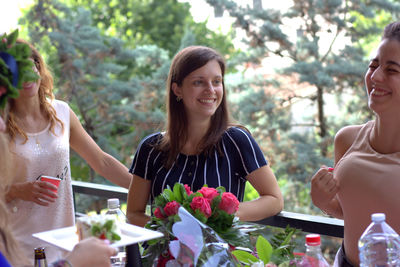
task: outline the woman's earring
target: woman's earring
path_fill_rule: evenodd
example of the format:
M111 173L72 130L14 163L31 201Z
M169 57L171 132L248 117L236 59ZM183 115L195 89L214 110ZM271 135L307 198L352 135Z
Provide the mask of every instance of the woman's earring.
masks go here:
M177 96L176 99L177 102L179 102L183 99L179 96Z

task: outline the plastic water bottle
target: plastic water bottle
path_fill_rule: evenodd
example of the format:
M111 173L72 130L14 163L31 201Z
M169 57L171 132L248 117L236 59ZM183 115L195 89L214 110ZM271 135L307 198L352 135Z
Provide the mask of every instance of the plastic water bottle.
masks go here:
M375 213L370 216L372 221L361 236L358 243L359 251L360 265L361 267L378 266L385 266L389 267L396 266L400 266L400 237L385 221L386 218L384 213Z
M112 198L110 199L108 199L107 203L108 209L106 213L107 214L114 215L117 219L118 222L126 223L126 217L125 215L120 208L119 198Z
M320 247L321 243L321 239L319 234L310 234L306 235L306 250L305 254L297 265L299 267L328 267L330 266L326 259L324 257Z
M108 199L107 204L108 208L106 212L106 214L115 216L119 225L126 223L126 217L125 215L120 208L119 198L110 198L112 199ZM116 256L112 256L111 259L111 266L114 267L121 267L125 266L126 258L126 254L125 247L121 246L123 247L119 247L119 252Z

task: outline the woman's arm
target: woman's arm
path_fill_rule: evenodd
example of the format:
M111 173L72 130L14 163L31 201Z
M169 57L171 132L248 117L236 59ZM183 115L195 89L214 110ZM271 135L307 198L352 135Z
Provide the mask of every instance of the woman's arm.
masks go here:
M310 192L313 203L325 213L337 218L342 219L343 215L342 209L336 195L339 190L339 184L337 180L333 177L332 170L325 166L322 166L312 178L311 181L311 192Z
M27 182L15 183L9 186L6 190L5 199L7 204L8 203L15 199L20 199L26 201L31 201L43 206L47 206L51 203L56 201L54 200L59 196L51 190L57 190L57 187L50 183L43 181L35 181L33 182Z
M43 206L47 206L51 203L55 201L58 196L56 192L55 194L52 190L57 190L56 186L50 183L43 181L38 180L30 181L26 181L27 173L26 169L22 163L25 159L19 156L15 153L9 153L6 147L7 151L4 152L9 160L9 162L7 167L10 171L5 172L3 178L3 184L6 184L5 197L6 204L16 199L20 199L26 201L31 201Z
M239 204L239 208L236 214L242 221L257 221L276 214L280 212L283 208L283 198L278 184L274 174L267 164L249 174L246 178L259 194L259 198L251 201L243 202Z
M131 181L131 175L128 171L128 168L112 156L104 152L87 133L82 126L79 120L73 111L70 109L70 147L79 154L97 173L114 183L128 189Z
M327 166L322 166L312 178L311 183L311 195L313 203L324 212L336 218L343 219L343 211L337 196L337 193L340 189L340 185L337 179L333 175L332 170L329 170ZM354 126L348 126L343 128L337 132L334 142L335 164L336 165L353 143L359 131L362 126L358 125Z
M133 175L132 183L131 184L129 190L127 204L127 219L129 223L143 227L151 218L145 214L146 208L150 194L151 182L150 180L146 180L136 175Z

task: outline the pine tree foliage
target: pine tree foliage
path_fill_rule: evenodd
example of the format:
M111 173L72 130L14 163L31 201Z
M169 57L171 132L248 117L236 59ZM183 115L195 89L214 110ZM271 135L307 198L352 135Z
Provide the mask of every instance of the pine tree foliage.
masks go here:
M293 4L288 10L280 10L272 8L255 8L249 5L243 5L240 1L224 0L205 0L217 10L224 10L236 20L233 25L237 30L246 33L242 41L247 45L247 49L230 61L236 65L261 66L264 60L273 57L282 58L282 65L272 66L275 70L274 78L255 76L233 85L235 108L234 114L252 130L257 140L268 157L278 179L285 198L285 208L293 211L309 213L312 207L309 192L310 179L321 164L333 166L333 138L338 129L345 125L362 123L373 117L368 109L363 82L363 78L366 71L370 53L376 46L385 24L398 19L400 12L400 5L399 1L385 0L374 1L364 0L347 1L343 0L293 0ZM304 128L293 123L293 114L290 114L291 107L302 100L305 107L311 106L314 110ZM328 100L335 99L340 104L338 113L334 116L327 116ZM305 95L291 87L303 87L312 88L312 92ZM286 91L292 93L284 95Z
M165 82L169 68L171 57L178 49L193 44L216 45L218 50L233 51L233 45L229 41L231 37L212 32L206 28L205 24L194 24L187 5L173 1L149 1L145 3L140 1L113 1L55 0L38 0L20 23L27 27L31 40L46 58L54 73L57 97L68 102L80 119L85 129L104 150L122 161L125 165L129 165L138 143L145 135L160 129L165 120ZM86 163L73 154L72 159L72 176L86 180L89 172L89 180L104 183L103 179L96 176ZM146 12L156 5L157 12ZM173 12L168 16L161 16L167 12ZM171 16L179 12L179 16ZM134 30L134 35L128 34Z
M80 118L83 125L86 130L102 148L124 162L129 162L137 143L143 136L156 128L164 119L164 113L161 109L164 98L164 84L169 62L168 52L155 46L141 46L134 49L125 49L120 39L103 35L98 28L92 26L91 14L88 10L81 8L74 10L55 0L39 0L26 17L32 42L40 49L40 44L45 43L54 48L54 53L49 53L50 60L57 82L57 97L69 102ZM133 63L136 69L144 69L149 72L142 75L128 75L128 69ZM81 170L86 163L74 164L76 172L72 174L76 177L85 177ZM91 181L95 174L91 171Z
M207 28L208 21L200 22L195 23L190 11L190 4L175 0L100 0L96 1L88 0L64 0L70 7L75 8L84 7L92 12L93 25L107 35L117 37L125 41L127 46L134 47L144 45L155 45L168 51L171 58L178 50L180 42L187 30L192 31L196 37L197 44L211 46L217 49L223 54L232 53L234 49L231 40L234 38L233 31L227 34L212 31Z
M249 45L248 59L259 64L263 59L273 55L291 60L290 66L281 68L281 72L286 75L298 75L298 83L307 83L314 88L314 93L308 97L316 104L316 127L321 138L329 137L329 128L325 114L324 101L325 94L341 92L358 87L362 87L362 78L366 68L366 53L359 42L366 38L379 35L385 23L397 17L400 11L400 4L395 1L385 0L375 1L313 0L294 0L293 5L287 12L274 9L255 9L250 6L240 6L237 1L221 0L206 0L209 4L219 9L227 10L231 16L236 19L234 26L245 31L247 37L243 40ZM378 24L375 16L382 13L384 14ZM327 148L323 148L322 155L327 156ZM354 27L360 23L364 27Z

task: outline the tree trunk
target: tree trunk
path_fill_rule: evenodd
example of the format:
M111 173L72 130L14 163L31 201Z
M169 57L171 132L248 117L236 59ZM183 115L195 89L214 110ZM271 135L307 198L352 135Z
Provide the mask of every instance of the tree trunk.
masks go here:
M326 120L324 112L323 87L317 87L317 97L318 113L319 131L319 135L321 138L321 155L325 157L327 156L327 152L328 148L327 146L327 142L325 142L326 132L327 134L327 129Z

